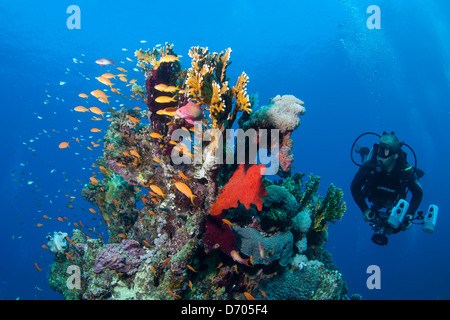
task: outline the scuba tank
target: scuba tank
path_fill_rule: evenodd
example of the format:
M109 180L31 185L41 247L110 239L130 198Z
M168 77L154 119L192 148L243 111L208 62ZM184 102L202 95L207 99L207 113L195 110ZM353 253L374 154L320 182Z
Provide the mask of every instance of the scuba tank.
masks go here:
M436 224L439 208L435 205L430 205L424 218L424 224L423 231L424 231L428 233L433 233Z

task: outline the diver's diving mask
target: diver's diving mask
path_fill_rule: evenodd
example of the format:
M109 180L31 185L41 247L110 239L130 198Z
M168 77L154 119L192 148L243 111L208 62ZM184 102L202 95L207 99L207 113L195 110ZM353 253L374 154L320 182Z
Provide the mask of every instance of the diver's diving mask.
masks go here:
M380 143L379 146L378 150L377 155L379 158L386 159L390 157L395 154L394 150L393 149L390 145L384 143Z

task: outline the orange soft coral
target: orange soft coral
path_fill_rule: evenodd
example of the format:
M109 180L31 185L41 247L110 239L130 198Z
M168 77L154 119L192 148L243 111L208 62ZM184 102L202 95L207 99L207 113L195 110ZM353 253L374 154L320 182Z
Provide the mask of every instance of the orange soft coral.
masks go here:
M248 210L250 207L250 203L256 205L257 209L261 211L264 202L262 197L267 195L268 193L265 188L261 177L265 169L265 165L252 165L247 168L244 164L240 164L238 168L223 189L223 190L216 202L211 206L211 215L215 216L221 214L223 210L238 207L239 203L244 204Z

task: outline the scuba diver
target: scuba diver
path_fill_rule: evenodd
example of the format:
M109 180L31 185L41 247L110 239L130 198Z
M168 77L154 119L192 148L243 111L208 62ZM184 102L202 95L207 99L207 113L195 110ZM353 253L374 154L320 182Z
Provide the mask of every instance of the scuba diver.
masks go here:
M387 236L408 229L415 220L424 220L423 212L418 212L418 217L413 218L421 203L423 195L423 190L418 180L424 175L423 171L417 168L417 160L415 166L408 165L406 152L401 149L406 145L416 157L411 147L398 139L394 132L388 133L384 131L381 136L375 133L368 132L359 136L355 141L352 147L352 161L360 167L355 175L351 184L351 192L355 202L363 214L364 220L369 222L375 232L371 240L378 245L387 245L388 241ZM379 142L374 144L372 149L360 146L356 143L361 137L368 134L379 136ZM426 232L433 232L436 221L438 208L434 206L430 206L433 216L429 217L432 224ZM353 150L361 156L361 164L356 163L353 157ZM408 191L412 194L410 202L405 201ZM369 208L366 199L372 204Z

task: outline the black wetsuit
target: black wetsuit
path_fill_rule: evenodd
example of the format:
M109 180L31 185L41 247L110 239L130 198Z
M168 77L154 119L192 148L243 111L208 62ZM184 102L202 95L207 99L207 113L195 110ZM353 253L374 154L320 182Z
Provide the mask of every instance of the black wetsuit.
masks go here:
M423 191L416 174L413 168L399 158L398 158L393 171L389 174L377 171L374 165L376 160L369 160L369 165L360 167L355 175L351 185L351 192L355 202L362 212L366 211L369 207L365 199L373 203L376 210L379 210L383 208L392 209L400 199L406 199L406 194L408 190L412 192L412 197L409 203L409 207L407 214L413 217L419 206L422 200L423 195Z

